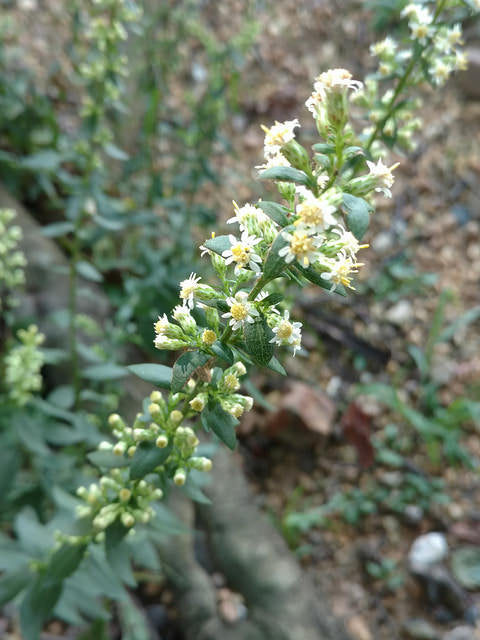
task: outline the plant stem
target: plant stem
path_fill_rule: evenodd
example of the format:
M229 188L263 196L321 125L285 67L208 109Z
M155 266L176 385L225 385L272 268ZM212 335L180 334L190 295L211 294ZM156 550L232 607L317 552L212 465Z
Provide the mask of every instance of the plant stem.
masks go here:
M70 259L69 280L69 341L70 359L72 370L72 377L74 393L74 411L78 408L80 389L80 382L78 362L76 321L77 311L77 268L79 253L79 248L77 235L78 233L78 222L73 236Z
M370 149L373 143L377 138L379 134L383 132L385 125L391 116L395 108L395 104L398 97L403 90L407 82L417 63L425 51L430 46L431 42L430 41L418 50L417 54L413 56L398 84L391 99L388 104L386 115L378 122L374 130L370 136L365 147L367 151ZM446 3L446 0L442 0L436 10L432 22L432 26L435 24Z

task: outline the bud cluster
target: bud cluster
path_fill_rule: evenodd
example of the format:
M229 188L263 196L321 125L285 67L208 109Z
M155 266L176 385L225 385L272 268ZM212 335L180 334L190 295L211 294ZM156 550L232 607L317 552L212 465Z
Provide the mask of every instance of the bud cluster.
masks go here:
M378 59L378 66L375 72L366 77L364 89L358 92L354 100L368 112L371 124L364 129L362 135L375 158L385 154L386 150L377 138L384 136L400 148L408 151L415 148L414 134L422 127L422 121L416 114L422 102L417 98L405 99L405 95L413 88L427 80L434 87L443 86L453 72L467 68L467 57L460 47L463 43L461 25L456 22L458 10L466 4L460 0L445 2L412 2L406 5L400 14L408 23L408 38L402 43L390 36L370 46L371 55ZM468 4L474 12L480 9L474 2ZM403 91L400 99L398 89L399 85Z
M19 407L25 405L34 393L41 389L42 381L40 371L44 361L42 354L39 348L44 340L44 335L40 333L35 325L31 325L26 329L20 329L17 333L19 343L11 348L4 357L5 382L8 398Z
M18 249L18 245L22 238L22 232L19 226L9 224L15 216L15 212L10 209L0 209L0 312L4 311L9 307L13 306L15 302L12 292L23 285L25 281L24 269L26 265L26 260L22 251Z

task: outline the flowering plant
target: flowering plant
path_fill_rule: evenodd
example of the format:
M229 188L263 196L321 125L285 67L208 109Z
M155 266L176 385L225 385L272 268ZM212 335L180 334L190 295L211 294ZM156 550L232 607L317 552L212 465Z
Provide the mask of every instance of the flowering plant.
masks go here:
M27 640L34 639L60 594L62 581L77 569L88 546L103 542L109 555L136 526L149 522L156 515L154 504L172 484L180 487L191 482L192 471L209 472L213 462L198 453L200 425L233 450L236 444L235 427L243 413L253 407L253 399L241 392L241 380L254 365L286 375L277 355L287 352L294 356L302 347L302 327L286 304L283 293L289 282L299 287L315 285L337 295L345 295L362 265L358 258L375 206L376 193L390 198L396 165L384 162L388 146L408 148L419 121L412 116L417 101L399 98L425 78L438 86L454 68L463 68L464 60L457 46L462 41L458 25L448 26L443 10L463 5L442 0L429 10L429 3L409 4L402 13L409 20L410 47L401 51L391 38L371 48L380 61L379 70L361 83L347 69L331 69L319 75L306 102L321 140L310 151L297 140L296 131L301 125L297 118L265 127L264 156L259 178L274 181L284 202L266 201L237 205L227 224L237 224L237 232L208 238L199 249L210 261L217 278L215 284L206 284L194 272L179 284L180 304L154 322L154 346L160 350L182 351L172 367L151 363L132 365L129 370L156 386L131 425L115 412L108 419L113 438L100 442L94 460L103 473L99 480L79 489L78 528L58 535L58 546L46 563L36 568L37 574L25 597L23 610ZM55 594L33 621L30 604L39 601L47 585ZM97 139L92 137L86 158L93 171L98 162ZM97 117L95 101L85 100L84 118ZM371 124L363 128L357 122L361 106L369 113ZM95 33L104 34L104 25L98 23ZM383 81L393 85L382 94ZM111 97L103 95L105 106Z

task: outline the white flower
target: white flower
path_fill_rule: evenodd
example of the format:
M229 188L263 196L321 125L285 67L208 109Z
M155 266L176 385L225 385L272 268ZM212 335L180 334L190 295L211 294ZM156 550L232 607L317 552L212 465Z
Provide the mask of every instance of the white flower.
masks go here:
M383 193L386 197L391 197L392 195L390 190L394 182L393 171L400 163L396 163L390 167L387 167L380 158L376 165L374 162L366 161L370 174L376 180L377 186L375 187L375 191Z
M198 283L201 279L201 277L197 277L197 275L192 272L187 280L180 282L180 297L190 309L194 309L194 296L195 292L198 287Z
M444 61L440 59L436 59L434 63L431 73L434 81L437 86L442 86L447 80L452 70L450 66L444 63Z
M255 169L262 171L270 168L277 167L287 167L292 166L285 156L279 151L266 157L266 161L264 164L255 166Z
M373 44L370 47L370 52L372 56L390 58L394 56L397 45L394 39L389 36L383 40Z
M282 123L277 121L275 123L270 129L262 125L262 128L265 133L264 148L264 154L266 159L279 153L283 146L295 138L294 128L300 127L298 119L293 119L295 120L286 121Z
M341 225L337 225L333 232L339 236L338 244L341 245L341 249L349 256L354 259L358 251L369 246L368 244L360 244L356 237L349 231L345 230Z
M314 92L311 97L313 98L316 94L322 99L324 99L328 93L334 92L338 93L348 89L355 91L363 87L363 83L352 79L352 75L348 70L339 68L340 69L331 69L319 75L314 84Z
M321 238L314 236L310 230L300 226L291 233L283 231L282 233L283 238L288 240L289 244L279 250L279 255L285 258L285 262L289 264L295 259L302 264L302 266L307 267L318 258L318 248L322 242Z
M312 193L307 191L302 201L296 206L296 213L299 217L299 220L302 225L316 231L322 231L336 224L336 220L333 214L336 209L326 201L315 197Z
M339 284L354 289L354 288L351 284L351 279L350 274L359 272L357 267L362 266L362 263L358 263L348 256L344 251L340 251L334 259L325 258L322 263L325 266L329 268L329 272L323 272L320 276L324 279L332 282L332 286L331 291L334 291Z
M289 310L285 310L282 318L278 322L278 323L272 330L275 335L269 342L274 343L279 346L283 346L287 345L293 347L294 351L293 355L295 356L296 351L301 347L301 331L302 323L298 322L290 322Z
M243 231L240 240L229 234L229 240L231 245L230 249L226 250L222 252L222 257L225 258L225 263L228 265L234 262L236 263L235 270L235 274L238 275L241 269L248 265L252 270L258 273L260 272L259 264L262 260L260 256L254 252L254 246L260 242L262 238L257 238L253 236L249 236L247 231Z
M222 318L229 318L229 325L235 330L241 328L245 322L252 324L254 322L256 316L259 316L259 313L253 304L248 301L248 294L243 291L236 293L235 297L229 297L226 301L230 308L229 312L222 314Z
M164 312L163 318L159 316L157 322L155 322L154 327L155 333L158 335L165 335L166 332L170 326L170 323L165 313Z
M450 47L454 47L457 44L463 44L462 39L462 30L461 25L457 23L450 28L447 32L446 37Z
M227 224L238 223L242 231L247 231L246 226L249 221L255 221L260 224L271 220L260 208L248 203L240 207L235 201L233 202L235 209L235 215L227 220Z

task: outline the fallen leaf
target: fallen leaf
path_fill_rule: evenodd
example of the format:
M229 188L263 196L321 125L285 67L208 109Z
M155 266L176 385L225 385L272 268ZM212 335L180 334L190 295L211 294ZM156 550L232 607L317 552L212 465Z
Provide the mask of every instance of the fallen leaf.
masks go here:
M342 418L343 433L348 442L354 446L357 452L359 465L363 469L370 467L374 461L374 449L371 440L371 417L364 412L356 403L351 403Z

